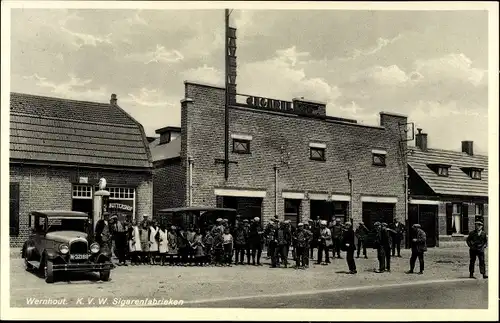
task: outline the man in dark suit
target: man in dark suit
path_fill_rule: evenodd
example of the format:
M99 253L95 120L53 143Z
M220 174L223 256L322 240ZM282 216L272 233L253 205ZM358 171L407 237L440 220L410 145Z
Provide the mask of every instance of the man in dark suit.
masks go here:
M112 232L109 220L109 213L105 212L100 220L97 221L95 231L95 241L106 251L111 252L112 244Z
M387 255L387 252L390 251L390 239L388 230L386 228L382 228L382 226L378 221L374 225L375 229L375 233L374 246L377 251L377 256L379 264L379 268L374 272L378 273L382 273L386 271L390 271L390 268L387 268L386 265L388 263L390 266L390 262L387 262L387 258L388 255L390 260L390 255L391 254Z
M341 259L340 251L343 229L342 224L337 219L333 220L333 225L331 231L332 236L333 244L332 256L335 257L335 253L337 254L337 258Z
M410 260L410 270L405 273L409 274L414 273L414 268L416 263L416 259L419 258L420 270L418 274L423 274L424 268L424 252L427 251L426 238L426 234L421 228L420 224L414 224L412 227L412 233L410 243L412 253Z
M396 253L396 249L397 251L397 257L401 257L401 251L400 253L401 246L401 242L403 239L403 237L405 229L404 224L400 223L396 218L393 225L391 229L393 230L392 241L392 257L395 257Z
M348 266L349 270L349 274L355 274L357 273L356 268L356 266L354 258L354 253L356 249L355 244L355 235L354 231L350 222L346 222L345 225L346 229L342 237L342 246L345 251L346 251L346 259Z
M480 272L485 280L488 276L486 274L485 256L484 251L487 246L487 235L483 229L483 222L479 221L475 221L475 230L470 233L467 238L466 242L470 249L469 251L470 257L470 263L469 268L470 278L474 278L474 272L476 257L479 259L479 266Z
M363 254L365 259L367 259L366 244L365 242L367 238L368 234L368 230L364 224L363 222L360 222L358 227L355 232L356 236L358 240L357 253L357 257L355 258L359 258L361 250L363 250Z

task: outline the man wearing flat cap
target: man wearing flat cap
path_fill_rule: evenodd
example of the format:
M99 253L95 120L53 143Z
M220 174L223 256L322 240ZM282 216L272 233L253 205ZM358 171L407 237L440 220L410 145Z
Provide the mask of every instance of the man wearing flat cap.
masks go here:
M251 248L252 257L252 261L253 265L261 265L260 261L262 252L262 237L263 231L260 222L260 218L255 217L252 222L249 232L249 241Z
M468 236L466 242L469 247L470 262L469 267L470 278L475 278L474 275L475 263L477 257L479 261L479 266L480 272L485 280L488 277L486 273L485 256L485 249L487 246L487 235L483 228L483 221L475 221L475 229Z
M426 238L426 234L421 228L421 224L414 224L412 227L412 231L410 243L411 251L410 266L410 270L405 273L409 274L414 273L414 268L416 263L416 259L419 258L420 269L418 274L423 274L424 268L424 252L427 251Z
M379 265L377 270L374 272L378 273L382 273L386 271L386 258L385 251L389 245L389 241L388 232L385 230L383 230L380 222L375 222L374 225L375 232L374 247L377 251L377 257Z
M309 245L312 238L312 234L309 230L304 228L304 224L299 222L297 229L294 233L293 237L294 243L294 248L296 248L295 254L296 256L295 260L296 262L296 269L305 269L309 267Z

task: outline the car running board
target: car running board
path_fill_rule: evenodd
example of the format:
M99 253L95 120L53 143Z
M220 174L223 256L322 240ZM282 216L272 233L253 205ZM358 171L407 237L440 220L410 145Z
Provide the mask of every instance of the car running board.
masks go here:
M40 261L31 260L27 262L32 266L36 268L39 268L40 266Z

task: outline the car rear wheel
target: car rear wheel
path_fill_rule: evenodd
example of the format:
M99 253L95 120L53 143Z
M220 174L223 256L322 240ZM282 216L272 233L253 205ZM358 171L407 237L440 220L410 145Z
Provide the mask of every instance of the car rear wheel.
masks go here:
M49 260L45 262L44 271L44 275L46 283L53 283L54 281L53 262Z
M100 275L100 280L105 281L109 281L110 277L110 270L104 270L99 273Z

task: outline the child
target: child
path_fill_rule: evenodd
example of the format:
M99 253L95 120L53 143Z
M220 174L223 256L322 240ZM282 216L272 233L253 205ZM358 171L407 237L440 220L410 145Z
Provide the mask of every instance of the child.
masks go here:
M203 240L205 248L205 265L213 265L213 259L212 255L213 251L213 245L214 241L212 233L211 234L212 227L210 227L206 233Z
M175 226L171 226L171 230L168 231L168 249L167 253L169 254L169 265L173 266L171 265L177 264L177 258L178 252L177 239L176 228ZM176 260L174 262L174 258L175 256Z
M203 264L205 253L204 254L203 236L202 236L200 228L196 228L194 237L192 242L191 245L194 251L194 261L196 266L202 266Z
M228 227L227 226L224 230L224 234L222 235L223 241L224 261L226 265L227 266L231 266L233 250L233 239L232 235L231 235Z
M157 233L157 239L159 243L159 252L161 264L161 266L165 266L166 261L166 257L168 250L168 232L165 225L161 224L159 229Z

